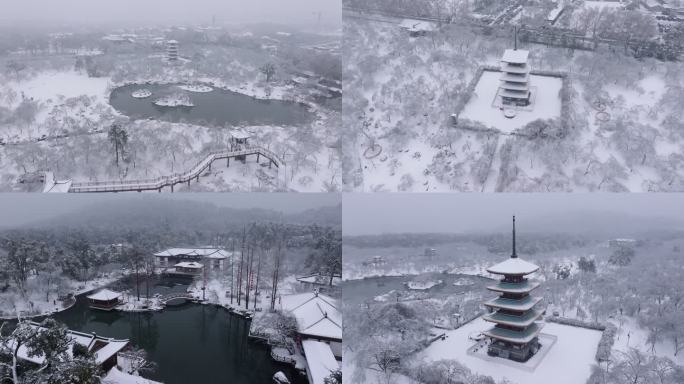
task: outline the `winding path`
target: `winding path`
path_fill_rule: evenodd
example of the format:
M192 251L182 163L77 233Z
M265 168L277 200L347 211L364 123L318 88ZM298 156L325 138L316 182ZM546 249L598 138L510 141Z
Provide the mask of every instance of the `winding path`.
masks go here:
M258 146L252 146L237 150L228 150L213 152L210 153L186 172L182 173L178 173L168 176L163 176L155 179L104 181L72 183L68 192L73 193L119 192L136 191L140 192L144 191L157 190L160 192L165 187L170 187L172 193L176 184L185 183L189 184L194 179L199 182L199 177L205 170L210 169L213 162L220 159L226 159L229 166L231 158L253 155L257 155L257 163L262 156L269 161L269 167L274 166L280 168L285 165L284 161L278 157L275 153L265 148Z

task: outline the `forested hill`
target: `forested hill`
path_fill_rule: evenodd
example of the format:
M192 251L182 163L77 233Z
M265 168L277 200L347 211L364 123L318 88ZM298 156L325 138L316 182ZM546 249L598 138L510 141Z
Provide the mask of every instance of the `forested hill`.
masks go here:
M341 206L322 207L291 214L284 214L278 211L269 209L238 209L226 207L219 207L213 204L187 200L177 200L150 198L141 199L119 199L98 203L46 220L29 224L23 227L47 229L52 228L102 230L107 231L111 229L124 228L128 231L147 230L152 228L169 229L176 231L185 231L222 232L236 230L255 222L279 222L291 224L328 226L339 227L341 223Z

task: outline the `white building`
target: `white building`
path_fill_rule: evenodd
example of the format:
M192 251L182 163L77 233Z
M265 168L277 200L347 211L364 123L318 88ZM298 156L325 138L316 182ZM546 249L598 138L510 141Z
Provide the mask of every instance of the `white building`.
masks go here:
M526 50L506 49L501 60L501 69L502 73L499 95L502 99L502 103L506 105L527 106L530 102L530 88L529 84L530 70L528 63L529 52Z
M222 249L212 248L170 248L154 254L156 267L164 269L169 268L175 268L177 264L185 262L191 262L200 263L206 266L210 270L222 270L231 257L233 257L233 253Z

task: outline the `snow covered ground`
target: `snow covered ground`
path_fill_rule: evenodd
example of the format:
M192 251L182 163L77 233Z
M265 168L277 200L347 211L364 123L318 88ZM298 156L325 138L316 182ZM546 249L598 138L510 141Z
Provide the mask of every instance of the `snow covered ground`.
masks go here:
M568 88L562 90L568 105L562 106L559 99L562 81L556 78L537 84L536 110L543 113L535 117L525 110L516 110L518 116L509 120L491 106L498 83L497 77L486 73L459 119L470 118L508 133L535 119L561 117L541 126L552 131L549 137L535 139L453 129L450 116L458 111L457 104L480 66L497 66L502 52L510 46L510 40L482 36L479 31L456 25L443 26L429 37L411 38L399 27L400 19L384 18L382 22L346 15L344 21L347 26L344 67L345 89L345 126L349 128L344 169L348 190L429 192L452 191L548 192L639 191L684 191L684 161L677 154L683 151L682 112L674 100L681 99L684 80L681 63L632 58L619 50L574 51L536 44L523 44L530 52L530 66L533 71L566 72ZM382 154L371 158L364 157L371 144L382 147ZM553 136L562 128L562 138ZM597 100L605 110L597 110Z
M245 57L244 61L232 54L227 64L230 68L230 76L224 76L215 68L204 68L196 63L173 67L163 66L156 57L106 54L105 58L117 67L101 77L90 77L83 71L75 71L72 60L56 63L51 56L17 75L0 74L0 113L4 115L6 107L11 117L0 122L0 191L38 191L44 188L22 183L23 178L49 169L59 180L70 179L75 182L129 179L147 179L170 175L194 164L210 150L226 149L229 128L145 120L129 121L108 104L110 90L116 85L151 82L177 83L190 81L220 87L261 99L278 99L304 102L309 105L314 118L312 122L297 127L259 126L239 127L254 133L253 142L276 152L289 166L278 176L289 183L285 186L270 182L275 172L259 166L232 164L230 170L214 172L188 188L194 191L264 191L287 190L319 192L340 189L340 157L336 133L341 125L338 111L315 101L306 91L287 83L284 78L267 84L253 61L255 53L236 48ZM107 135L113 123L124 125L128 134L125 164L115 165L114 147ZM209 91L210 87L203 85L185 87L191 91ZM213 51L206 51L207 55L221 55Z
M417 355L416 359L427 362L445 359L456 360L475 372L492 377L497 380L506 378L517 384L573 384L584 383L590 375L601 332L587 329L562 325L555 323L546 323L542 331L546 334L557 336L557 340L537 367L531 371L522 366L518 368L507 361L501 363L487 360L467 353L468 348L476 343L468 339L469 335L489 328L493 325L479 318L455 330L446 332L446 340L439 339Z
M511 133L537 119L550 119L559 118L561 113L561 105L560 92L562 85L562 79L554 77L534 75L530 75L530 85L532 89L534 100L532 107L515 108L516 116L512 118L504 117L504 111L497 105L501 103L495 102L501 83L501 72L491 71L484 71L475 88L473 95L459 117L480 122L503 133Z

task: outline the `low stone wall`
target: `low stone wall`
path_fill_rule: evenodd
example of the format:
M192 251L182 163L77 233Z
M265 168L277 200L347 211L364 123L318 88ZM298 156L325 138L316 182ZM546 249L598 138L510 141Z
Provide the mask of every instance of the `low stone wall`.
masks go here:
M540 137L551 137L562 138L566 136L569 128L571 110L572 96L573 95L569 77L566 72L533 70L529 74L534 75L560 78L562 81L562 85L560 93L561 103L560 127L547 131L539 131L538 124L531 126L534 122L519 128L510 135L526 137L532 139ZM485 65L478 68L473 78L461 94L456 103L451 123L457 128L467 130L488 133L502 133L494 127L490 127L478 122L467 119L460 119L460 114L470 100L477 84L485 71L501 72L499 67Z
M606 325L600 323L590 322L585 322L581 320L554 316L550 316L545 318L546 321L560 324L578 327L600 331L604 331L606 329Z

